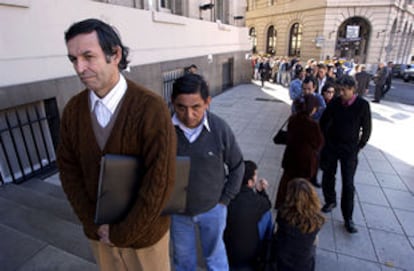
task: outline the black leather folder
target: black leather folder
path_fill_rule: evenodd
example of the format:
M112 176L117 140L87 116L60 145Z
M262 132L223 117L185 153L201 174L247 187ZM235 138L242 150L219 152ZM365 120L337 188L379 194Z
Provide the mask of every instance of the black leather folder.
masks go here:
M99 179L99 183L95 216L95 223L99 225L104 224L113 224L118 222L126 216L136 198L140 183L144 173L142 162L138 157L132 156L113 154L107 154L101 158L101 166ZM188 183L190 167L190 157L178 156L176 159L176 177L174 189L167 204L162 213L164 215L185 212L186 204L186 195Z
M100 172L96 211L95 216L95 223L99 225L104 224L113 224L119 222L128 212L136 197L143 171L143 166L139 158L134 156L111 154L107 154L101 158L101 165Z
M187 189L189 179L190 165L190 157L184 156L177 156L176 161L176 175L174 188L170 196L170 198L162 213L163 215L176 214L184 213L186 209Z

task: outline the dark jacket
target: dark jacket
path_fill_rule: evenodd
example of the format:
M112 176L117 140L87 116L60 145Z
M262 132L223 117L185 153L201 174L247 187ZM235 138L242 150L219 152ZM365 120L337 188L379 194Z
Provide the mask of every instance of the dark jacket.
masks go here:
M309 180L316 175L318 167L318 154L323 144L323 137L318 123L309 116L305 114L293 114L289 119L287 135L287 145L283 155L282 164L284 171L279 183L275 205L276 210L281 207L285 200L288 182L294 178L302 177Z
M289 119L288 125L287 144L282 161L282 166L284 170L289 176L296 177L311 178L316 174L317 168L317 155L323 144L323 137L319 127L318 123L305 114L293 114Z
M325 138L325 144L324 148L332 148L336 149L340 148L345 151L352 152L357 152L365 146L371 134L371 113L369 103L365 100L358 96L351 106L344 106L340 97L336 98L329 103L321 118L319 123Z
M275 235L276 251L276 255L278 271L315 271L315 255L316 247L314 244L319 229L310 233L302 233L298 228L287 223L287 221L282 218L278 214L277 219L277 231Z
M225 241L230 266L238 267L243 266L251 266L255 264L261 248L262 243L259 238L258 227L258 223L264 213L270 209L271 203L265 191L256 193L253 189L243 186L240 192L235 199L231 201L228 207L227 225L224 234L224 243Z
M368 89L370 81L371 81L371 75L365 71L362 71L355 74L355 78L357 83L357 87L356 90L359 95L364 95L366 90Z

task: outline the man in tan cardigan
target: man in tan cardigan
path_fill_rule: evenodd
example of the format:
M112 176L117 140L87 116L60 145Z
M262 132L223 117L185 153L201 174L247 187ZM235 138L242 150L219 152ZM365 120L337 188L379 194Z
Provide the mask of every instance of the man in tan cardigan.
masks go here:
M82 223L84 231L89 240L100 270L142 270L161 271L170 270L169 249L169 235L170 217L160 215L173 188L175 172L176 143L175 130L171 123L168 110L163 100L156 94L124 78L120 71L126 68L128 51L112 27L96 19L88 19L72 25L65 34L68 56L76 72L86 88L70 100L64 110L61 121L60 140L57 159L63 188L76 214ZM141 180L137 195L130 210L122 220L113 224L95 225L94 220L97 199L98 179L101 157L106 154L121 154L142 157L145 173Z

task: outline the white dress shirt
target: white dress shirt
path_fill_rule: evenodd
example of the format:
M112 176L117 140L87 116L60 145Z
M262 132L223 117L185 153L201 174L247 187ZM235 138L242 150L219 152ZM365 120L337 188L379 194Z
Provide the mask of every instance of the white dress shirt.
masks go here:
M188 140L191 144L192 143L198 138L202 131L204 126L210 133L210 127L208 121L207 114L205 111L202 122L196 127L194 128L189 128L184 125L178 118L175 112L172 118L172 122L174 126L178 126L183 132L185 136Z
M120 78L117 84L108 93L104 98L100 98L90 89L90 103L91 112L94 112L101 127L105 127L109 122L116 109L118 105L125 93L127 89L127 84L124 76L120 73Z

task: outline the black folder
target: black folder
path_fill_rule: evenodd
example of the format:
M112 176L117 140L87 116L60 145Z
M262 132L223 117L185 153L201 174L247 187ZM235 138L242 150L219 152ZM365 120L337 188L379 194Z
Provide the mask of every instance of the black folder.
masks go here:
M170 198L162 213L164 215L177 214L184 213L186 210L187 188L189 180L190 164L190 157L184 156L177 156L176 161L176 175L174 188L170 196Z
M118 222L126 216L136 198L140 182L144 173L142 162L138 157L125 155L107 154L101 158L101 166L100 170L99 183L95 216L95 223L99 225L104 224L113 224ZM176 177L174 189L167 204L162 213L165 215L185 212L186 204L186 196L190 167L190 157L178 156L176 159Z
M124 218L130 209L136 197L139 187L139 183L142 177L143 171L143 166L141 161L138 157L125 155L107 154L101 158L101 163L97 201L95 217L95 223L99 225L104 224L113 224L118 222Z

